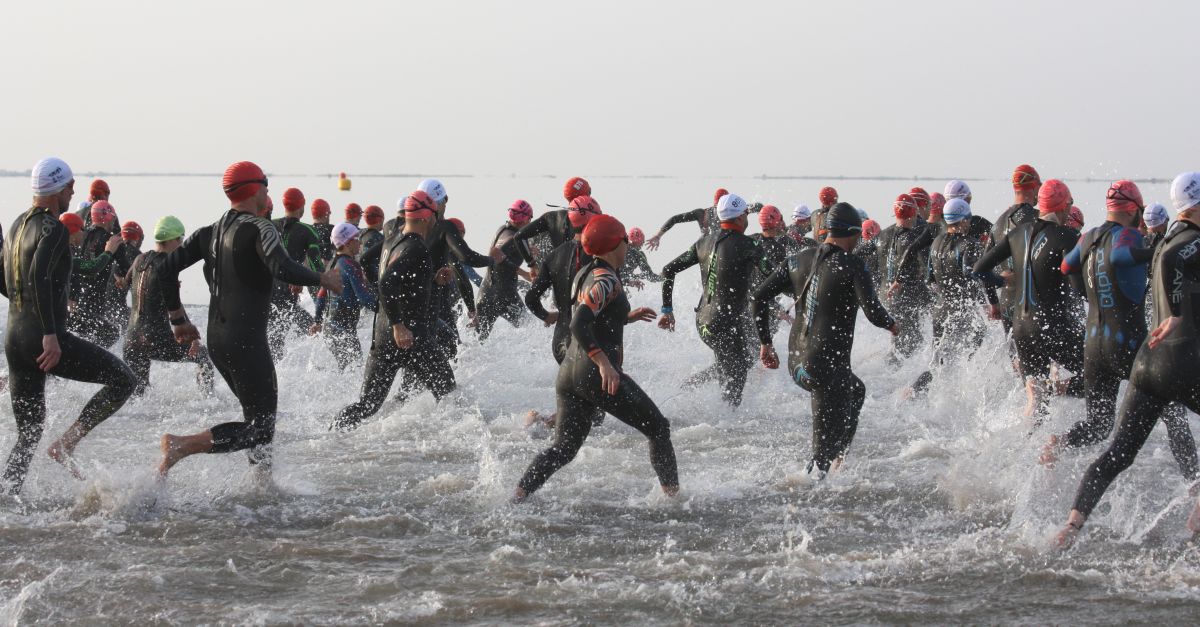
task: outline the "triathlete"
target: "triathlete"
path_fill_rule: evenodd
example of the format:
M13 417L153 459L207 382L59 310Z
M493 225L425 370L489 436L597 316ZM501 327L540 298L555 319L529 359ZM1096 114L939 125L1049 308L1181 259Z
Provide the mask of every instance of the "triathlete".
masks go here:
M324 266L321 254L322 239L314 228L300 221L304 211L305 199L302 192L296 188L288 188L283 195L285 216L272 222L279 234L283 249L291 259L315 272L321 272ZM307 333L314 324L314 317L298 302L303 287L276 280L272 290L268 335L272 357L277 361L284 356L285 342L289 335ZM314 209L323 200L313 202ZM312 289L312 296L316 297L316 291Z
M624 267L620 269L621 280L624 285L640 287L643 281L660 282L664 279L653 271L642 248L645 243L645 235L641 228L634 227L629 230L629 249Z
M311 203L310 214L313 221L311 227L319 236L320 256L325 262L332 259L335 253L331 240L333 226L330 222L331 216L331 208L328 202L323 199L318 198Z
M318 291L315 312L315 323L311 329L313 333L324 331L326 341L335 358L339 371L344 371L352 363L358 362L362 356L362 349L357 330L362 308L377 311L378 300L375 288L367 279L356 258L361 249L360 232L352 223L347 222L336 225L331 235L336 251L335 258L326 265L329 270L336 269L341 277L343 288L341 295L333 295L323 288Z
M1014 204L1004 211L997 219L993 227L987 244L990 248L1006 238L1008 232L1021 225L1035 221L1038 217L1037 205L1039 190L1042 184L1037 172L1031 165L1023 164L1015 169L1012 175L1012 184L1014 192ZM1012 330L1014 309L1017 303L1017 281L1010 281L1000 291L999 309L993 309L991 318L1000 320L1007 334ZM1012 261L1006 261L1001 265L1002 273L1013 271L1015 257Z
M886 289L891 313L899 324L901 332L893 338L890 360L911 356L920 346L924 339L921 329L921 316L928 308L930 297L927 281L928 249L914 252L913 256L904 254L929 228L927 223L919 222L918 202L908 193L898 196L894 203L895 224L883 229L877 238L859 244L856 254L867 256L875 255L878 286L881 290Z
M518 279L519 273L528 279L528 274L511 264L499 264L489 270L481 286L477 305L476 328L481 340L486 340L498 318L503 317L515 327L519 327L524 310L524 305L518 290ZM513 239L522 228L530 223L533 217L533 208L526 200L518 199L511 204L507 211L507 220L497 231L492 241L492 247L515 252L516 247L523 247L525 242L518 243Z

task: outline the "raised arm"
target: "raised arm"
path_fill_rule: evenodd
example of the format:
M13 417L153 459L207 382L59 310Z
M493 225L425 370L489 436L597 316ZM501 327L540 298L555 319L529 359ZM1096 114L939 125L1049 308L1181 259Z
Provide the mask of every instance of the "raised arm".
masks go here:
M679 272L698 264L699 260L694 243L688 250L667 264L662 271L663 280L662 293L662 309L664 313L672 313L674 278Z

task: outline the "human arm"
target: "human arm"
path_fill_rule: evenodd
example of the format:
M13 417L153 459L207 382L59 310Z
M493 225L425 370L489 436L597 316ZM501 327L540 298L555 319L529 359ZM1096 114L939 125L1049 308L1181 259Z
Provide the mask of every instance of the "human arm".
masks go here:
M780 267L773 272L761 283L752 296L756 328L761 345L768 345L772 344L771 319L772 306L777 296L785 292L791 292L790 270L786 267Z
M476 305L474 292L472 287L472 283L466 273L465 269L461 263L456 263L451 266L457 278L456 283L460 295L468 312L474 314L476 311Z
M544 271L538 274L525 294L524 301L528 309L539 319L545 322L551 314L544 307L542 303L542 297L545 292L552 287L553 283L549 272Z
M597 341L593 332L593 328L597 315L621 293L621 286L616 276L608 271L594 276L592 285L579 296L579 307L577 307L570 326L573 338L600 370L602 389L611 395L617 392L620 381L620 374L612 364L609 358Z
M683 270L699 263L699 259L694 243L689 249L666 265L662 272L663 277L662 294L662 304L661 311L663 315L659 323L660 328L672 331L674 330L675 320L673 313L673 297L674 277Z
M550 229L548 218L549 213L544 213L520 229L513 237L511 241L515 243L525 241L543 233L547 233ZM525 263L532 268L537 266L536 260L534 259L527 246L519 246L518 251Z
M993 241L991 247L987 249L976 263L972 269L972 275L986 286L990 286L994 288L1001 287L1007 284L1007 280L992 271L997 265L1013 256L1007 237L998 241Z
M877 327L891 330L895 334L896 322L879 300L874 287L872 278L861 258L851 255L848 259L849 268L853 278L853 285L859 305L870 322Z

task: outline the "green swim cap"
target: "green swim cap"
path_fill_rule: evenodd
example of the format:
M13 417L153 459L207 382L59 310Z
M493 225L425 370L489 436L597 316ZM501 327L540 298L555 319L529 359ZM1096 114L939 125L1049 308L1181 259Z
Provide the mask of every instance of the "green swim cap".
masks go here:
M180 220L173 216L165 216L156 223L154 235L157 242L161 242L168 241L183 237L185 230L184 226Z

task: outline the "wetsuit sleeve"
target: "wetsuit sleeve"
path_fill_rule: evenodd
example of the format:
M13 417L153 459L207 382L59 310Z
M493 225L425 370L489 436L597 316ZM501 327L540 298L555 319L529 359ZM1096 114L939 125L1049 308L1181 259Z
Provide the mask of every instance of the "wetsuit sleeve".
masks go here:
M343 260L341 264L344 287L351 290L360 304L370 310L376 311L378 307L378 298L373 288L367 283L365 275L361 267L353 262Z
M1084 237L1080 237L1076 244L1064 257L1060 267L1061 273L1065 275L1082 273L1082 261Z
M379 268L383 243L383 239L379 237L379 240L366 249L360 258L360 263L364 269L374 269L374 271L366 270L368 279L373 283L377 283L379 278Z
M475 313L476 309L475 296L469 279L461 263L456 263L452 265L456 276L456 284L465 306L469 312Z
M785 291L789 291L792 285L788 268L786 265L777 269L769 275L752 295L756 326L760 343L769 346L772 342L772 335L770 319L775 298Z
M524 301L528 309L538 318L544 322L549 315L549 312L544 307L541 301L543 294L552 287L552 280L548 272L543 271L538 275L525 295Z
M972 269L972 276L981 281L985 287L989 286L995 288L1005 286L1005 280L993 272L994 267L1012 256L1011 249L1007 237L997 241L993 241L993 244L976 263Z
M686 222L702 222L708 209L700 208L675 215L669 218L660 228L660 233L665 233L671 229L674 225Z
M652 282L658 282L664 279L654 272L648 262L647 256L640 250L631 250L630 253L635 255L634 268L639 277Z
M495 264L490 256L480 254L471 249L462 238L455 228L449 228L444 230L444 236L449 250L452 255L462 263L475 267L491 267Z
M900 273L897 279L902 280L906 280L910 278L907 271L910 268L908 264L910 259L921 253L921 251L929 249L934 241L934 229L927 225L912 243L905 249L900 258L898 266ZM920 268L925 269L922 265Z
M674 278L678 273L699 263L699 258L694 243L689 249L666 265L662 272L663 279L662 294L662 307L667 308L673 307L673 296Z
M1123 228L1115 238L1112 246L1111 261L1115 267L1127 267L1147 263L1153 258L1154 248L1143 248L1144 241L1142 235L1137 230L1130 228Z
M614 273L606 270L594 271L592 285L579 295L579 307L576 307L571 323L571 329L572 335L589 356L594 355L602 350L593 333L593 324L598 314L621 293L621 286Z
M324 313L327 305L328 297L328 291L322 286L317 292L314 298L315 308L314 317L316 324L322 324ZM345 277L343 273L343 281Z
M510 242L523 242L540 234L549 232L550 228L548 220L548 214L544 213L520 229L513 237ZM519 246L518 250L526 264L530 266L536 266L536 261L530 253L527 246Z
M164 303L168 311L177 310L181 308L179 273L204 258L204 254L212 235L212 226L207 226L192 233L183 243L180 247L163 257L162 267L158 275L160 288L163 294Z
M69 257L69 237L66 227L58 227L50 229L51 233L39 239L33 257L31 266L32 286L40 324L44 335L54 334L56 330L54 315L53 268L57 260L65 255ZM47 216L45 220L53 219Z
M257 243L259 256L275 278L290 285L314 286L320 284L320 273L302 265L289 256L283 246L278 232L271 223L260 218L255 218L253 222L258 231Z
M861 258L854 256L850 256L850 270L853 274L854 287L859 304L867 318L874 325L883 329L891 328L896 322L879 300L874 287L872 277Z

